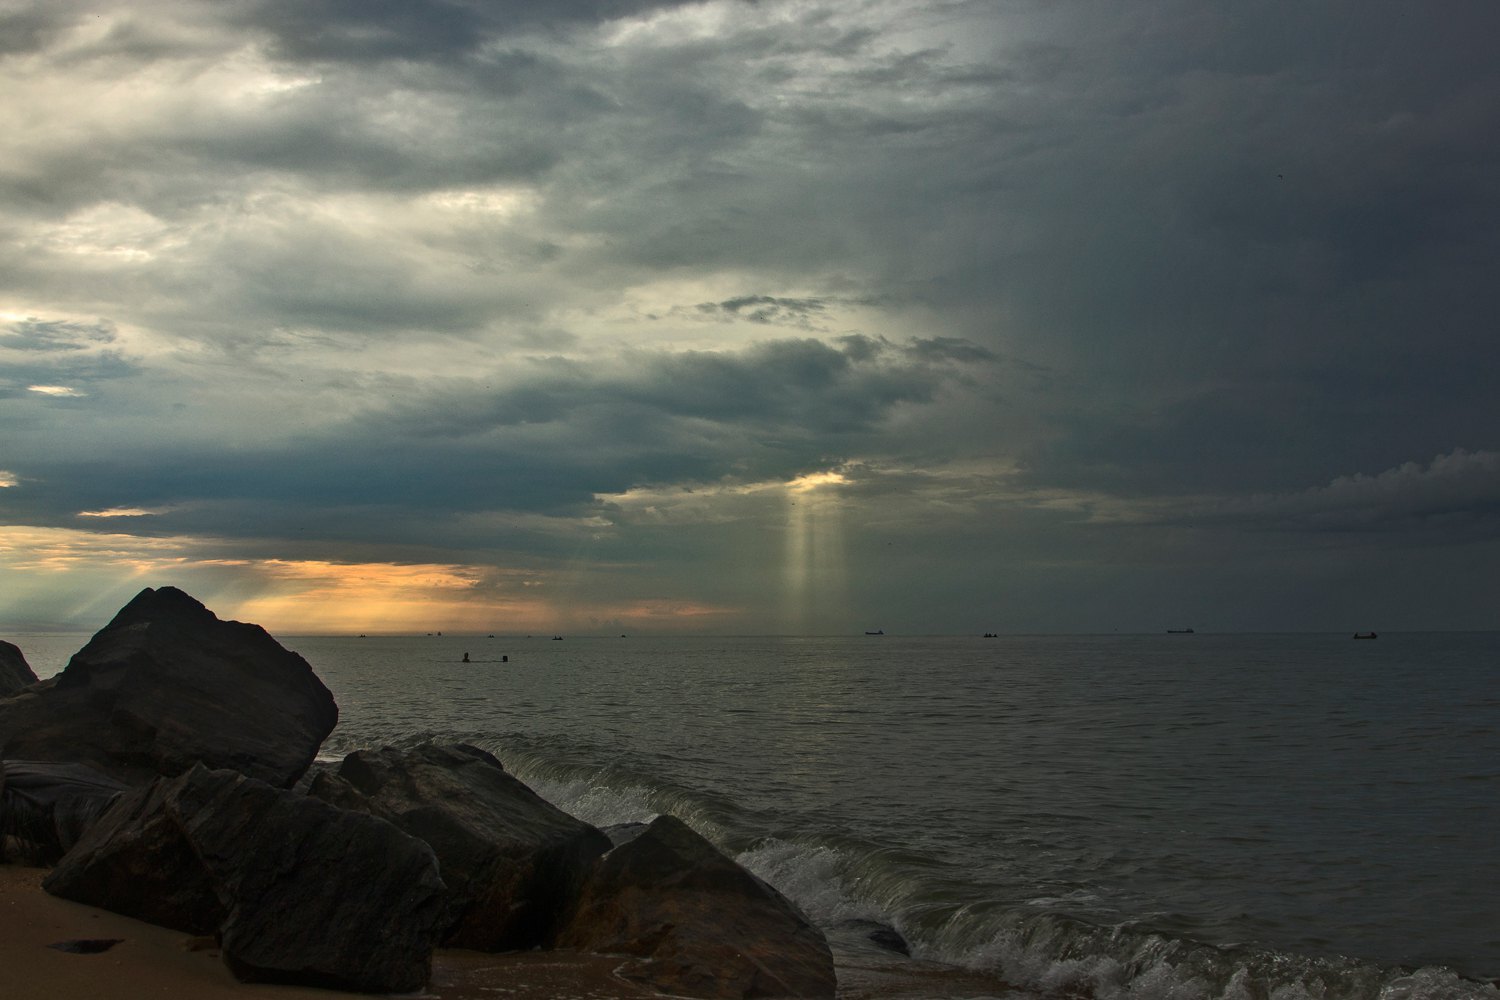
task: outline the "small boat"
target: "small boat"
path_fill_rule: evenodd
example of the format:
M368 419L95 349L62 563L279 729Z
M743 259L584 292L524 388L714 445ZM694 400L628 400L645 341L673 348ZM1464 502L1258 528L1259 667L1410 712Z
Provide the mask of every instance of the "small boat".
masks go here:
M998 637L996 633L991 632L987 632L982 636L985 638L994 638Z
M1194 634L1194 629L1190 628L1183 628L1179 629L1166 629L1167 634Z
M1378 634L1372 631L1368 632L1355 633L1351 638L1358 639L1378 639Z
M551 638L555 641L559 641L564 638L560 635L555 635Z
M883 636L884 634L883 630L875 630L873 631L866 631L864 634L868 636Z

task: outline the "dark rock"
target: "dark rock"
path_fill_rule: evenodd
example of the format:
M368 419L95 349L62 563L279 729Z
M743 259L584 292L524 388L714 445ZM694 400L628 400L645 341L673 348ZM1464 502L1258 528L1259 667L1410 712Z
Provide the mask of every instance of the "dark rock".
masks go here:
M375 817L346 811L226 770L199 768L127 793L91 829L42 884L55 895L195 934L218 933L225 962L241 980L300 984L368 992L405 992L420 988L428 979L432 950L446 912L446 893L430 848Z
M302 657L284 648L257 625L222 620L179 589L145 589L79 652L55 679L0 703L0 757L87 763L129 784L182 773L200 761L210 768L229 768L278 786L290 786L305 771L338 718L333 698Z
M557 809L509 774L493 756L469 745L425 745L408 750L358 751L346 757L335 774L318 774L308 793L343 808L371 812L430 845L438 857L442 876L452 893L453 909L445 945L487 951L517 950L548 945L574 899L593 860L610 848L609 840L595 828Z
M0 641L0 698L8 697L37 682L37 678L18 647L8 642Z
M331 774L336 774L337 762L315 760L292 787L292 790L301 794L308 794L312 784L320 774L326 773Z
M173 780L164 779L126 792L99 819L72 850L65 854L42 884L53 895L120 913L143 921L197 935L216 934L228 915L227 900L220 897L220 881L197 851L184 823L202 807L202 774L225 774L198 769Z
M195 933L222 932L226 961L240 978L299 982L378 991L411 989L420 985L442 906L434 859L426 847L367 815L349 814L226 771L208 772L200 768L180 778L131 793L61 865L45 885L54 893ZM163 912L169 899L178 912Z
M619 847L634 840L649 828L649 824L642 822L627 822L602 827L601 831L608 837L613 847Z
M82 764L24 761L2 761L0 765L0 834L14 839L20 846L20 855L34 864L49 865L54 863L79 840L85 831L115 800L125 789L124 785Z
M241 980L301 984L378 993L406 992L424 987L430 975L431 954L448 914L447 895L430 848L375 818L326 808L325 815L298 817L303 829L261 844L227 884L234 901L220 934L225 962ZM280 800L284 808L302 811L319 803L312 799L287 797ZM259 835L261 821L251 820L232 829L237 837L248 824Z
M602 856L586 884L578 908L557 940L560 947L637 956L618 973L674 995L708 998L788 997L831 998L835 993L835 974L830 950L822 933L783 896L728 858L676 818L661 815L640 836Z

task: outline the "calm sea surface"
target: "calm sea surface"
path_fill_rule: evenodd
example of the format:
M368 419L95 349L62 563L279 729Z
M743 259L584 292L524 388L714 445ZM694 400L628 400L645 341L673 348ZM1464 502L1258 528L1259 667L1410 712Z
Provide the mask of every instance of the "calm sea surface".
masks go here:
M550 800L597 825L675 813L789 895L849 948L851 920L897 927L917 958L996 973L1031 992L1110 997L1494 997L1500 970L1500 633L1407 633L1354 642L1346 635L1228 635L764 638L280 637L309 660L339 701L342 721L323 751L330 760L356 748L436 738L483 745ZM42 677L60 668L81 638L15 637Z

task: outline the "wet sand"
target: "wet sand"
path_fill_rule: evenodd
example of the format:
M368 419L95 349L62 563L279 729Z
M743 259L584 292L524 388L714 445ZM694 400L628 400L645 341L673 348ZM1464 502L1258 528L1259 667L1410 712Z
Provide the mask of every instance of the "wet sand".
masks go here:
M0 996L7 1000L329 1000L364 995L319 989L239 983L221 962L213 942L51 896L40 887L46 870L0 863ZM440 1000L626 1000L662 995L613 975L619 958L566 952L490 954L440 948L434 955L432 981L424 992L408 996ZM1005 995L1003 985L990 977L934 966L895 964L873 957L839 964L839 1000L933 1000L939 998L975 999ZM69 953L49 946L64 941L118 939L110 949L92 954Z

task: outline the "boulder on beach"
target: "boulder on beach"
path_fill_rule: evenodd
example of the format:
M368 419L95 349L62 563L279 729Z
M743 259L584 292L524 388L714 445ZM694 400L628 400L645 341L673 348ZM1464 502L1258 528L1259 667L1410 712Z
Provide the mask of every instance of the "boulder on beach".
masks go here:
M198 811L204 782L197 770L174 779L163 779L129 790L101 815L75 846L60 859L42 885L54 895L195 935L215 935L227 917L226 901L220 898L216 882L185 828L184 808L189 818ZM231 772L206 772L215 775Z
M619 974L673 995L730 1000L757 997L832 998L836 987L834 965L826 938L793 904L674 817L662 815L646 829L600 858L586 883L577 908L558 938L558 947L635 956L618 970Z
M39 680L27 662L21 650L16 646L8 642L0 641L0 698L6 698L19 692Z
M421 988L430 976L431 953L447 914L447 894L430 847L374 816L347 811L227 770L208 770L200 765L180 776L127 792L61 861L42 885L51 894L190 933L219 935L225 964L241 980L298 984L375 993L407 992Z
M0 758L85 763L129 784L182 774L200 761L210 768L228 768L285 788L296 782L338 720L333 697L301 656L284 648L258 625L222 620L180 589L144 589L77 653L59 676L0 703Z
M124 785L84 765L65 763L26 761L0 761L0 861L5 857L5 838L14 842L20 857L34 864L51 864L73 847L87 829L126 790Z
M438 857L443 878L452 893L452 915L445 945L484 951L519 950L550 945L560 923L572 905L592 862L611 847L608 838L595 828L557 809L507 772L495 757L473 746L427 744L413 748L358 751L345 758L335 773L318 773L308 792L339 807L373 813L429 844Z

